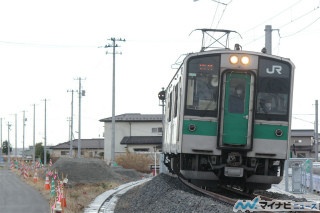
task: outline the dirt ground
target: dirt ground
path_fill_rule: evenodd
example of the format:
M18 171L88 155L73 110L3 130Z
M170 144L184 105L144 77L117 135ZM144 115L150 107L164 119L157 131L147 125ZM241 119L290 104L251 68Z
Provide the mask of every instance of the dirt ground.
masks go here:
M57 171L60 177L68 177L68 184L73 185L79 183L95 183L99 182L108 181L122 183L138 180L149 175L140 173L132 169L124 169L120 167L111 167L106 164L103 160L97 159L75 158L77 159L63 158L59 158L53 165L51 169L53 171Z

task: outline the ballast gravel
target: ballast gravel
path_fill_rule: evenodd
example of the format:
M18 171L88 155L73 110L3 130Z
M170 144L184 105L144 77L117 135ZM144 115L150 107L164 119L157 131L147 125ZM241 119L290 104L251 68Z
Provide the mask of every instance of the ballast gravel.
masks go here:
M160 174L151 180L143 184L128 191L128 192L121 196L114 210L114 213L229 213L233 212L233 206L216 201L189 188L182 183L177 178L164 174ZM267 196L275 199L286 200L291 200L297 202L306 202L306 198L299 198L289 195L273 192L258 190L258 194Z
M184 213L188 212L193 213L222 213L233 212L232 210L233 206L230 206L220 203L190 189L184 185L176 178L164 174L160 174L148 182L129 191L125 194L121 196L113 213Z

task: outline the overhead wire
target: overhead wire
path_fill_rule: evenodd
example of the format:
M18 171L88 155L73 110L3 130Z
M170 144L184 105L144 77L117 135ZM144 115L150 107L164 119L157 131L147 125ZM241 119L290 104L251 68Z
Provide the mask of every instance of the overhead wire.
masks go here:
M218 29L218 27L223 17L228 5L233 1L231 0L227 3L224 3L219 0L220 1L215 0L211 0L217 3L218 5L215 10L211 23L209 28L213 28L212 27L214 23L216 18L216 14L218 14L219 5L221 4L225 6L224 7L219 19L215 27L215 29ZM211 42L212 38L211 39L210 37L209 42Z
M316 18L316 20L315 20L303 27L299 30L295 32L285 36L281 36L279 30L282 29L287 26L292 24L301 19L309 15L314 12L320 8L320 2L319 0L319 5L311 10L310 10L298 17L290 20L290 21L280 26L278 29L279 38L283 38L295 35L303 31L312 25L320 19L320 17ZM285 12L290 9L291 9L301 2L301 0L300 0L283 10L277 14L267 19L258 25L255 26L245 31L244 33L250 32L252 30L258 27L262 24L268 22L266 21L271 20L277 17ZM264 37L264 34L261 34L261 36L257 37L243 45L244 46L248 45L257 41ZM280 40L278 43L278 47L280 44Z
M291 9L303 0L300 0L296 2L291 5L278 13L276 15L272 15L274 16L268 18L262 22L258 24L253 27L250 28L244 32L243 33L243 34L247 34L246 33L251 31L257 28L261 27L261 25L281 15L287 11Z
M285 38L293 36L303 31L308 28L320 19L320 17L317 18L312 22L299 30L291 34L284 36L280 36L280 38Z

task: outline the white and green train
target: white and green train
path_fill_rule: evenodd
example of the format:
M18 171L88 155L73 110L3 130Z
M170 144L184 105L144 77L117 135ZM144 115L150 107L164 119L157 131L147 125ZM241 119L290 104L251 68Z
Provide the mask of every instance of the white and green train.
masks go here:
M238 50L222 49L218 50L204 51L190 54L186 56L165 91L166 109L165 107L163 150L165 163L171 172L179 174L191 182L204 186L212 186L219 184L236 185L250 190L257 189L266 189L281 181L284 173L284 163L289 155L289 144L292 104L294 65L289 59L263 53Z

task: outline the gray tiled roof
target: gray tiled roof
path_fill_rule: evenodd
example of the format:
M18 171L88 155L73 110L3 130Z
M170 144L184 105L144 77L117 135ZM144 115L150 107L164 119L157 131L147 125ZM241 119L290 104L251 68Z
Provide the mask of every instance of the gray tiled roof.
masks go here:
M104 147L104 140L103 138L100 138L96 139L81 139L81 148L86 149L103 149ZM55 146L52 146L51 149L69 149L70 147L70 142L68 141L69 142L62 143ZM77 148L78 146L78 139L74 139L72 142L73 148Z
M120 144L128 144L132 145L137 144L150 144L161 145L162 143L162 136L132 136L130 137L125 137L121 140Z
M127 114L116 115L115 117L115 121L120 122L148 122L152 121L161 122L162 120L162 115L160 114L150 114L132 113L125 113ZM102 122L110 122L112 121L112 117L107 117L109 118L105 118L98 121Z
M299 129L295 130L291 130L291 136L296 137L309 137L314 136L314 130L310 129Z

